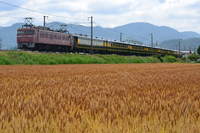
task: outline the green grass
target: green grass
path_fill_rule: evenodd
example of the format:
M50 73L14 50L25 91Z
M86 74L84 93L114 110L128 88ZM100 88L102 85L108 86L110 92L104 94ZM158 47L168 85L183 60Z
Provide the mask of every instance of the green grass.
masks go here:
M129 56L109 55L102 55L96 54L92 55L86 54L83 55L79 54L72 54L68 53L64 54L58 53L42 53L34 52L14 51L3 51L5 52L0 52L0 64L3 65L14 65L19 64L30 65L34 64L37 65L46 65L65 64L111 64L140 63L152 63L171 62L176 62L179 60L178 59L172 56L168 56L160 58L156 57L147 57L133 56Z
M178 58L177 58L173 56L163 56L165 57L161 57L162 62L165 62L174 63L179 61Z

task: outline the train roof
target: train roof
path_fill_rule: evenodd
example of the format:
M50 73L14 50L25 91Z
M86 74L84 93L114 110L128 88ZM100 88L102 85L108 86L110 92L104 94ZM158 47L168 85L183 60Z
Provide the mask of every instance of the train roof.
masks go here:
M55 30L48 27L38 26L29 26L31 27L22 26L22 27L17 30L30 29L34 29L48 31L53 32L62 33L69 34L69 32L67 32L60 30Z

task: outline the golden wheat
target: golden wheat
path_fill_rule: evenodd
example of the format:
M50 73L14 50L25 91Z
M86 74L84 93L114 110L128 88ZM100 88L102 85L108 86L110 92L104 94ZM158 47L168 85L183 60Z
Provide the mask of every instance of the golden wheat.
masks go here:
M200 64L138 64L124 65L70 65L48 66L0 66L0 133L89 133L178 133L200 133Z

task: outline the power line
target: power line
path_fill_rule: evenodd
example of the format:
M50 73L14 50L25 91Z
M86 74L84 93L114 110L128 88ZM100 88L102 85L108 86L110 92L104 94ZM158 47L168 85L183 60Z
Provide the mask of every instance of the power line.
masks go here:
M34 10L27 8L26 8L13 4L3 1L0 1L1 4L2 2L2 4L14 7L20 8L28 11L37 13L44 14L44 12L42 12Z
M35 10L27 8L17 5L13 4L3 1L0 0L0 3L6 5L13 7L19 8L25 10L29 11L30 12L38 13L44 15L45 14L49 16L60 18L71 19L69 17L56 15L55 14L51 14L46 12ZM84 22L79 22L79 24L83 23ZM75 23L77 23L76 21Z

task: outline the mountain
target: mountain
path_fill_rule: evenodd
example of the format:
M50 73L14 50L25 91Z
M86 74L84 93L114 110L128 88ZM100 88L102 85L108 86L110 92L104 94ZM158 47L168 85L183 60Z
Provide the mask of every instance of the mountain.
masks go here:
M168 44L170 48L172 48L170 46L173 45L174 41L167 41L166 43L166 40L179 39L181 39L180 38L185 40L191 38L200 38L200 35L197 33L189 31L190 32L179 32L176 30L172 28L165 26L157 26L152 24L146 23L141 23L137 22L139 23L132 23L112 28L104 28L99 26L95 27L94 28L94 36L97 37L106 39L111 40L119 40L120 38L120 33L122 33L122 37L123 41L130 40L135 40L143 42L146 45L150 45L151 39L151 38L150 34L153 33L154 41L155 42L159 42L163 45L159 45L162 47L167 47ZM3 49L12 49L16 48L17 44L16 43L16 33L17 29L21 27L23 23L18 23L8 27L0 27L0 38L2 39ZM90 27L85 26L81 25L68 24L67 27L70 33L75 33L79 34L90 35ZM60 28L60 25L65 23L57 22L51 22L53 23L48 23L47 26L53 29L57 29ZM190 44L192 45L196 45L195 42Z
M161 43L160 46L161 47L169 49L173 49L178 50L179 48L179 40L180 40L180 47L181 51L191 51L189 50L194 51L198 48L199 45L200 47L200 38L192 38L183 40L178 39L168 40Z
M17 47L16 40L16 33L17 29L21 27L23 25L19 23L18 23L16 24L15 24L9 27L1 27L0 30L0 37L2 41L1 44L2 42L2 49L15 49Z
M198 38L199 36L199 34L195 32L187 31L189 32L184 32L180 33L185 37L183 38Z
M153 33L154 39L156 41L161 42L166 40L175 39L187 39L193 37L200 37L200 35L198 33L192 32L179 32L176 30L172 28L165 26L158 26L147 23L133 23L129 24L114 28L115 31L118 32L122 32L127 34L128 35L133 37L137 40L150 42L150 33Z

